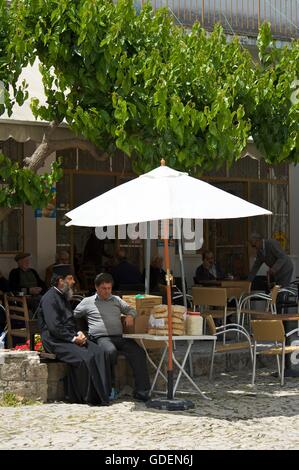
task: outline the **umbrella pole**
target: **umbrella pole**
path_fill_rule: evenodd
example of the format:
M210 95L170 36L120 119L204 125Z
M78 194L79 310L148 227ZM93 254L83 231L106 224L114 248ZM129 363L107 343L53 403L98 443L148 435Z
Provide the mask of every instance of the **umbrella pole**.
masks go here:
M146 250L145 269L145 294L149 294L150 290L150 262L151 248L150 229L150 222L147 222L147 231L146 246Z
M171 282L172 276L170 272L169 245L168 247L168 237L164 239L164 256L166 272L167 297L168 315L168 362L167 379L168 377L167 386L167 395L168 399L173 399L173 376L172 345L172 312L171 307L172 309L171 301L172 303L171 296Z
M164 257L166 273L167 293L168 319L168 360L167 383L167 398L150 399L146 404L147 408L152 408L173 411L179 411L194 408L194 404L192 401L184 399L177 399L173 397L173 360L172 356L173 352L172 339L172 320L171 297L171 284L172 276L170 272L169 247L168 246L168 235L165 227L164 246Z
M183 247L182 228L182 223L181 219L177 220L177 221L179 233L178 245L179 253L180 264L181 274L182 284L183 302L187 310L187 299L186 292L185 273L184 268L183 253L182 249Z

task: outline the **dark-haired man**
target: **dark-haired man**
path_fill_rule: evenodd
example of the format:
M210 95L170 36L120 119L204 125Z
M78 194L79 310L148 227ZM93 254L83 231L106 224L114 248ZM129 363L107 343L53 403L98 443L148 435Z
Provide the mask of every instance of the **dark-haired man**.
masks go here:
M70 300L73 294L72 288L75 282L71 265L58 265L53 267L52 286L42 298L38 310L38 317L40 325L42 341L45 351L55 354L58 359L66 363L70 366L66 382L66 393L69 400L74 403L87 403L91 405L107 405L109 402L109 392L106 377L106 370L104 354L101 351L93 342L89 341L81 331L77 331Z
M220 268L216 265L213 252L207 250L202 253L202 263L196 270L195 279L197 284L203 281L211 281L224 278L224 275Z
M123 332L122 328L121 315L125 315L125 321L128 326L132 325L133 319L136 315L136 311L119 297L112 295L113 277L107 273L103 273L96 276L95 281L96 295L84 298L76 308L74 312L75 317L80 318L85 317L88 323L88 329L90 338L96 343L105 356L110 385L111 390L113 388L114 372L118 352L121 352L127 359L133 371L135 382L135 398L144 401L148 400L150 386L145 353L134 340L121 337Z

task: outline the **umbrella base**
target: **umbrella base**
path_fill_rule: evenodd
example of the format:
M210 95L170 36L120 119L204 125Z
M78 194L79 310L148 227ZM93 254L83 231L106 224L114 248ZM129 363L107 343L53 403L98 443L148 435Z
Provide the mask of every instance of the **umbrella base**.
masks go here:
M191 409L195 407L194 403L190 400L176 399L159 398L157 399L150 400L146 402L146 407L151 408L170 411L179 411Z

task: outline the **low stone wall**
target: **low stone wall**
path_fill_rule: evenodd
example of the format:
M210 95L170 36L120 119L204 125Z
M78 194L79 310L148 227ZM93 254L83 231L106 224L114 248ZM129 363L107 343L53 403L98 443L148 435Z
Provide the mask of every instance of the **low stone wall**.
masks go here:
M64 378L67 372L67 365L56 361L40 362L40 358L38 352L28 351L0 351L0 399L4 392L10 392L19 397L32 400L45 402L50 401L64 401ZM249 353L245 351L244 352L225 354L216 354L214 362L214 374L215 380L219 373L231 370L242 370L246 369L251 370L252 367ZM127 385L134 388L134 381L132 371L124 356L119 356L115 372L116 384L116 388L120 390ZM194 378L203 375L208 375L210 364L210 354L203 350L202 353L193 353L193 368ZM266 366L275 369L276 365L275 358L258 358L257 367L262 366ZM159 362L161 352L156 350L150 354L155 363ZM165 383L159 376L157 384L158 388L165 389ZM148 365L150 376L153 378L155 371L153 367ZM163 370L167 376L166 365Z
M54 361L49 361L44 364L47 366L48 373L47 386L47 401L63 401L65 397L64 384L64 378L67 374L68 366L62 362Z
M48 391L47 392L48 386L47 382L48 378L48 370L46 364L41 364L38 353L33 351L0 351L0 396L2 396L4 392L12 392L18 397L33 400L39 400L43 402L47 401Z
M0 399L4 392L10 392L21 398L44 402L51 401L63 401L65 397L64 388L64 377L66 376L68 366L61 362L50 360L41 363L40 358L38 353L33 351L12 351L6 350L0 352ZM120 390L126 385L133 387L133 375L131 369L123 355L119 357L115 372L116 382L116 387Z

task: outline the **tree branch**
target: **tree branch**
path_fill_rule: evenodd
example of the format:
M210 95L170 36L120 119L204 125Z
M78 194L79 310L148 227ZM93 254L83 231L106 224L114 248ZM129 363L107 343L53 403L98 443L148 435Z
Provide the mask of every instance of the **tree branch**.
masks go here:
M36 171L43 166L47 157L53 152L70 148L78 148L82 150L86 150L98 161L104 161L108 159L108 154L104 153L100 154L98 149L95 145L88 141L83 139L77 138L68 139L62 140L48 140L44 134L43 140L31 156L24 159L25 166L32 170L32 171Z

